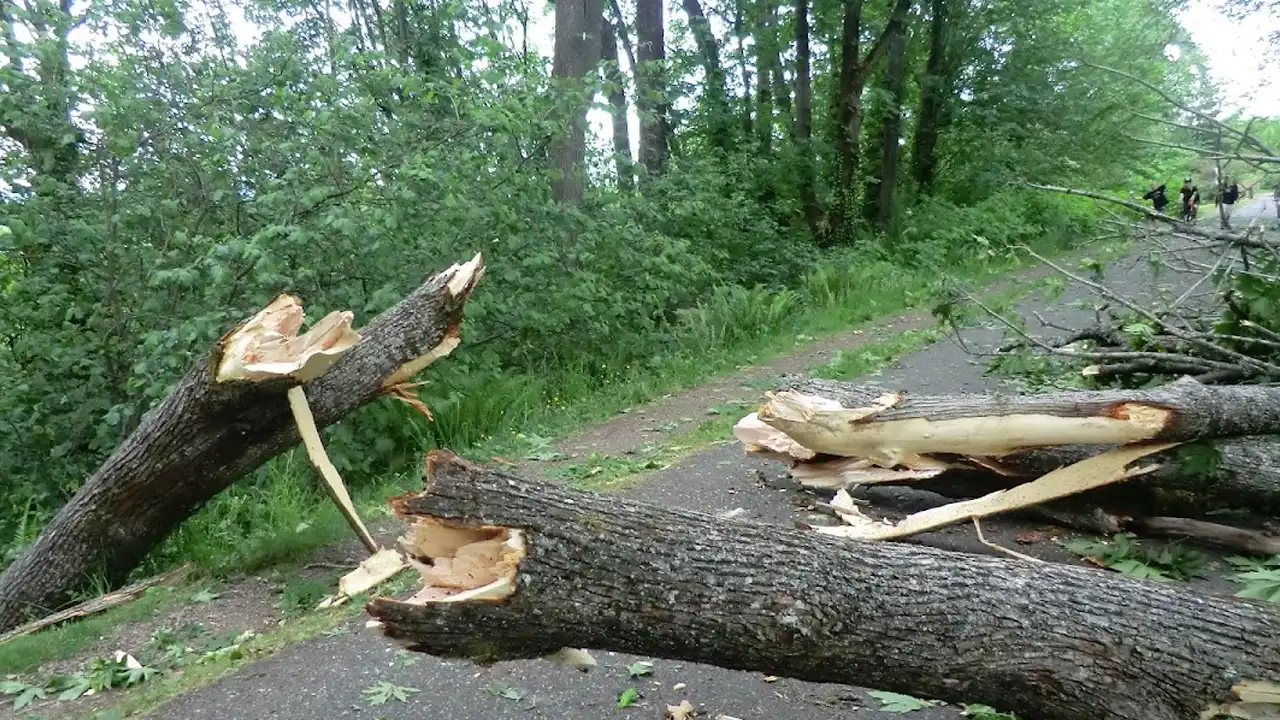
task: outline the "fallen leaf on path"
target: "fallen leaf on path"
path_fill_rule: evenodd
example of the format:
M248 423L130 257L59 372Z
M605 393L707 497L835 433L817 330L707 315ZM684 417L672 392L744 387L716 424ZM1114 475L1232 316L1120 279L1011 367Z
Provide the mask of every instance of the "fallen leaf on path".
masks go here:
M680 705L676 706L669 705L666 707L668 720L691 720L695 715L695 710L692 704L687 699L681 701Z
M777 676L768 675L763 677L764 682L768 683L772 683L778 680Z
M1034 544L1042 541L1046 538L1042 533L1034 531L1029 531L1016 535L1014 541L1020 544Z
M687 687L686 683L680 682L682 683L677 683L672 687L673 691L679 691L683 690Z

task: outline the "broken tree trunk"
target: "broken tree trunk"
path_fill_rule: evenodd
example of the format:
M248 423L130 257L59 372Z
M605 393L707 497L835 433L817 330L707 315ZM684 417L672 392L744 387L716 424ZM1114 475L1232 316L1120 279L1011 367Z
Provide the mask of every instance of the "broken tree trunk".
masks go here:
M1211 387L1187 379L1155 390L1053 393L1041 395L908 397L886 411L848 424L852 432L877 439L889 452L880 451L881 461L903 463L897 470L815 453L804 441L833 423L778 423L790 429L784 446L775 445L774 452L793 462L792 475L804 485L833 489L848 483L907 483L953 497L973 497L1010 488L1117 447L1119 443L1155 438L1193 441L1144 459L1158 468L1120 483L1093 489L1062 502L1101 507L1125 515L1208 517L1225 510L1243 509L1262 516L1280 515L1280 442L1261 434L1280 429L1280 390L1255 386ZM885 395L884 391L836 381L806 380L789 384L792 391L834 402L846 408L870 407ZM1144 429L1143 419L1168 419ZM994 450L999 454L966 454Z
M305 336L294 337L303 320L297 301L284 295L253 319L235 328L220 340L204 360L187 372L170 394L117 449L52 520L34 543L0 577L0 631L17 626L30 615L43 615L63 604L72 592L99 572L117 584L176 526L236 480L297 443L299 438L285 393L302 382L317 428L323 428L399 385L458 345L463 308L485 268L478 255L433 277L352 337L350 312L331 315Z
M1090 569L961 554L897 543L838 540L809 532L635 502L601 494L575 492L470 465L439 451L428 456L426 491L393 499L393 509L412 524L405 548L423 572L424 589L407 601L376 597L366 607L383 633L417 651L486 663L554 655L565 646L634 653L825 682L845 683L958 702L985 703L1042 720L1163 720L1193 717L1241 692L1280 680L1280 608L1261 603L1213 597Z
M1140 442L1171 442L1280 433L1280 388L1256 386L1208 386L1187 378L1153 389L1062 392L1030 395L907 396L831 381L811 380L794 389L773 394L757 413L761 421L783 432L804 447L818 453L892 461L903 456L947 453L996 459L1029 448L1077 444L1124 444Z

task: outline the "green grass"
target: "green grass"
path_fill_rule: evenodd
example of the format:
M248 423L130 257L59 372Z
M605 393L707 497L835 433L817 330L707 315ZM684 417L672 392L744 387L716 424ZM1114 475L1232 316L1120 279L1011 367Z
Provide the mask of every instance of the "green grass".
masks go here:
M148 618L180 601L181 595L175 587L160 587L150 589L139 599L78 621L60 625L29 636L21 637L0 645L0 675L26 673L34 670L46 662L75 655L88 649L104 637L114 637L122 626Z

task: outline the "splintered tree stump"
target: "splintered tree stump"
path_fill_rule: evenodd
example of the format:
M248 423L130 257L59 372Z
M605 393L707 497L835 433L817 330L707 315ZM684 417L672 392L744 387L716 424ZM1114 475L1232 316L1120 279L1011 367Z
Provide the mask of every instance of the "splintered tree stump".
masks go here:
M437 275L355 333L350 312L333 313L300 337L303 310L296 299L285 295L223 337L204 359L188 371L170 394L113 453L51 521L34 543L0 577L0 632L17 626L30 616L43 616L63 605L73 592L100 573L117 585L176 526L236 480L298 443L299 437L286 396L290 388L303 385L317 427L322 429L405 381L458 345L464 306L485 268L480 254Z
M1233 686L1245 689L1280 680L1280 608L1262 603L1214 597L1092 569L969 555L903 544L835 539L808 532L569 490L470 465L446 452L429 455L424 492L395 498L392 509L411 524L404 548L425 579L422 589L409 600L375 597L366 608L380 632L415 651L485 663L556 655L563 647L625 652L824 682L844 683L957 702L984 703L1043 720L1165 720L1197 717L1209 707L1234 701Z

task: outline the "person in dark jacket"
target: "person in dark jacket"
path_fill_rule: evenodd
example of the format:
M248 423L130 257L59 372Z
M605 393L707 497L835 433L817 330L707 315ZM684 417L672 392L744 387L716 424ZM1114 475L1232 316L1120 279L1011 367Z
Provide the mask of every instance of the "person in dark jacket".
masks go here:
M1143 199L1152 201L1154 209L1157 213L1163 214L1164 209L1169 203L1166 193L1166 185L1162 184L1143 195Z

